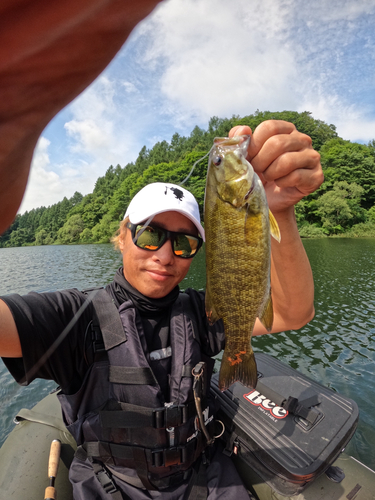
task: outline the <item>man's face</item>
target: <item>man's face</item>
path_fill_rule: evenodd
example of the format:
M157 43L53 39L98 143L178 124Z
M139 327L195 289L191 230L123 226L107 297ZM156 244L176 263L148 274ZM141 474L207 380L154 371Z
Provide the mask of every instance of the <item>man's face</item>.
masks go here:
M188 272L192 259L185 259L175 256L172 250L172 245L169 239L161 248L156 251L150 251L139 248L133 243L130 230L126 228L126 233L120 241L120 249L123 255L124 276L131 285L144 295L151 298L162 298L172 291L177 284L181 282ZM197 230L192 221L178 212L171 211L158 214L153 218L152 222L157 225L168 230L178 232L184 232L189 234L198 235Z

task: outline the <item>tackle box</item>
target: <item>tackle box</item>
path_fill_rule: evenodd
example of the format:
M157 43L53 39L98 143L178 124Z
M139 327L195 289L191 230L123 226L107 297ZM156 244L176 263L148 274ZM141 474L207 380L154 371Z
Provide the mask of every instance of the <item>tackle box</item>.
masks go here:
M218 373L213 376L211 384L211 392L220 402L220 409L216 418L224 423L225 429L224 437L226 445L225 452L229 455L235 454L242 468L249 467L253 470L278 493L285 496L291 496L299 494L316 478L328 469L343 450L355 432L359 416L358 406L353 400L342 396L307 377L269 355L262 353L255 353L259 380L255 389L248 388L237 382L224 392L218 389Z

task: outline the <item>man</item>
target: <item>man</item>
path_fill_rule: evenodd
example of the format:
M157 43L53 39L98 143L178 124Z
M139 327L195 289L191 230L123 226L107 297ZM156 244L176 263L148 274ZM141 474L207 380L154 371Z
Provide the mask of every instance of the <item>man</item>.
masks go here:
M184 294L179 294L178 285L186 274L204 236L197 205L191 194L183 190L184 197L173 195L177 186L153 184L140 191L129 204L117 241L123 255L123 266L105 291L95 291L90 295L74 290L52 293L3 297L0 301L0 355L17 381L28 384L36 377L54 379L63 389L59 396L66 424L80 446L70 472L76 500L131 498L136 499L163 498L171 500L194 498L200 486L210 500L225 494L225 498L249 498L231 464L217 448L207 450L205 439L195 424L197 415L192 396L192 369L204 360L209 375L212 364L210 358L222 350L224 339L220 321L209 327L205 316L203 295L192 290ZM270 207L278 223L282 237L281 243L272 244L272 265L271 274L274 314L273 332L300 328L313 318L313 281L310 266L299 237L294 215L294 204L322 182L319 156L311 147L311 140L286 121L263 122L255 131L248 152L248 157L264 182ZM235 127L229 135L251 133L249 127ZM254 336L267 332L258 321L254 329ZM142 225L151 222L153 234L142 233ZM68 333L56 349L51 348L62 332ZM204 474L208 486L200 484ZM50 349L48 360L42 357ZM211 436L215 431L207 424Z
M61 400L66 422L79 443L107 442L116 444L128 442L133 456L111 458L106 449L95 450L93 444L79 449L71 474L76 499L147 498L185 499L195 490L204 444L201 439L192 452L186 452L185 466L179 467L169 453L167 463L159 454L157 463L145 460L146 452L139 454L135 442L150 448L150 439L164 439L163 448L178 440L185 443L187 448L194 416L190 407L184 424L166 429L164 424L147 437L147 426L137 427L137 422L124 423L123 414L133 415L129 408L124 412L117 402L123 400L135 405L158 406L173 400L168 393L177 383L170 378L179 348L169 356L168 338L174 339L182 318L195 327L184 334L192 359L209 358L221 349L223 338L219 328L206 329L201 295L193 292L179 296L175 287L187 271L190 261L174 254L170 238L153 252L137 247L130 237L132 228L123 227L118 240L124 256L124 271L118 273L104 293L111 297L120 312L120 330L113 325L102 341L102 321L106 311L114 311L112 302L102 307L106 299L87 301L87 295L74 290L49 294L31 294L25 297L11 296L0 301L0 354L16 379L27 384L36 376L55 379L62 388ZM0 196L1 204L0 233L12 222L24 193L33 151L40 134L51 118L90 84L112 59L137 23L151 12L159 0L63 0L55 4L44 0L5 0L0 7L0 83L2 94L0 105ZM293 205L303 196L315 190L322 183L322 170L309 138L297 132L292 124L270 121L257 127L249 149L249 158L265 184L270 207L276 218L283 236L282 243L272 250L272 286L275 314L274 331L299 328L313 317L313 285L311 271L296 228ZM207 469L208 498L216 498L225 489L225 498L246 498L246 493L221 453L215 453ZM201 230L198 217L188 218L174 207L155 216L159 229L197 237ZM157 384L138 383L142 390L135 391L122 369L131 367L139 383L146 380L149 366L132 366L133 361L146 358L147 365L156 363ZM181 385L188 384L176 397L187 398L191 377L180 374ZM103 380L107 384L109 371L114 378L122 373L118 381L104 387L110 394L103 403ZM65 330L68 334L57 348L49 349ZM123 342L124 325L136 335ZM251 133L246 126L230 132L238 134ZM188 312L177 314L182 300ZM164 418L170 420L174 410L166 409ZM257 322L254 334L266 333ZM110 333L114 331L120 334L118 345ZM129 358L137 347L139 356ZM51 349L46 363L43 355ZM151 359L150 352L156 352L156 359ZM119 316L116 310L109 318ZM121 351L123 345L133 347ZM122 449L123 455L130 449Z

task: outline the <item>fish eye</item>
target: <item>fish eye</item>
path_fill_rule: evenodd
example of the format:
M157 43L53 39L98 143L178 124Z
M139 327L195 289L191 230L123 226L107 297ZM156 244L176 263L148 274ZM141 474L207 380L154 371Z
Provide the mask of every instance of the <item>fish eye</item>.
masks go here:
M220 156L216 156L213 160L213 162L215 166L219 166L220 165L222 161L222 157Z

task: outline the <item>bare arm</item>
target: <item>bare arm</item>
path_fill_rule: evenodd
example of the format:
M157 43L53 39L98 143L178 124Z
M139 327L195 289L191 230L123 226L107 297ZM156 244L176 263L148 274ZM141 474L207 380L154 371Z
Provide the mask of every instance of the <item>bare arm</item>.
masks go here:
M323 181L323 176L319 154L313 150L310 137L297 131L294 125L285 121L270 120L260 124L254 132L248 151L248 158L255 170L263 181L270 208L278 223L281 235L281 243L276 242L272 237L271 283L274 312L274 321L271 333L300 328L314 317L314 283L310 265L299 235L294 213L294 205L305 196L318 188ZM229 135L251 134L251 129L245 125L233 128ZM258 335L268 333L258 319L253 334Z
M0 298L0 357L6 357L15 358L22 357L22 353L20 341L17 329L11 312L7 305Z
M271 277L272 296L274 312L274 321L271 333L300 328L313 319L314 315L314 285L311 267L298 232L293 206L288 212L276 217L279 225L281 236L280 244L272 238ZM254 330L254 335L269 333L258 320Z
M0 6L0 205L0 234L10 225L20 205L27 182L33 152L39 136L52 118L94 80L113 58L138 22L148 15L160 0L67 0L52 2L48 0L4 0Z

